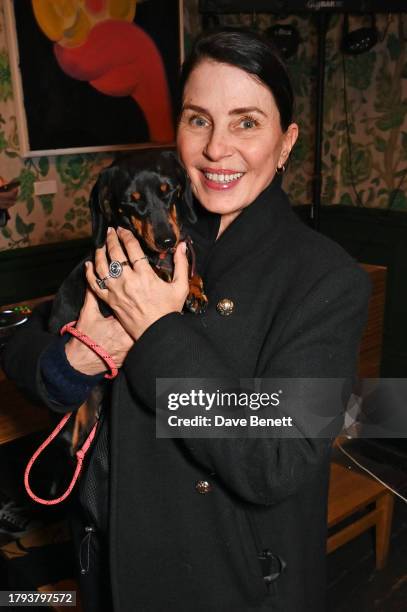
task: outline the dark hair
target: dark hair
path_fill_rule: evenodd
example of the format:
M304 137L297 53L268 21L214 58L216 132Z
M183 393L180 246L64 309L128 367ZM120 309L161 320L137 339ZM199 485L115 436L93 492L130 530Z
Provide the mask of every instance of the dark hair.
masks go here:
M281 127L284 133L292 121L294 98L291 82L285 66L272 42L262 35L252 30L241 28L223 28L202 33L196 40L190 53L182 66L180 78L180 93L182 97L187 80L191 73L203 59L208 59L227 64L237 67L252 75L268 87L273 96L280 115Z

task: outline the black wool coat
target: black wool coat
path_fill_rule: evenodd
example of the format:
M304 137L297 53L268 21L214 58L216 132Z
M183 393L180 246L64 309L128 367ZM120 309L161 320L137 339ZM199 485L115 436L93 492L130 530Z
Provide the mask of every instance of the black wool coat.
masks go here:
M292 439L267 438L211 439L197 438L157 439L155 430L156 378L308 378L343 377L350 380L355 371L357 351L366 316L370 287L366 274L339 246L305 226L295 215L285 194L274 181L216 240L220 216L201 211L199 222L191 231L209 300L209 309L203 316L168 314L152 325L133 346L119 375L112 385L110 413L110 568L115 612L323 612L325 605L326 509L331 438L310 439L299 435ZM52 339L34 316L28 327L17 334L7 350L5 368L11 376L32 393L42 394L36 369L42 351ZM281 557L286 567L268 589L257 554L266 549ZM316 390L310 384L293 411L306 429L306 409L315 402ZM229 316L222 316L215 307L224 297L234 301L234 312ZM208 493L199 493L198 481L209 482Z

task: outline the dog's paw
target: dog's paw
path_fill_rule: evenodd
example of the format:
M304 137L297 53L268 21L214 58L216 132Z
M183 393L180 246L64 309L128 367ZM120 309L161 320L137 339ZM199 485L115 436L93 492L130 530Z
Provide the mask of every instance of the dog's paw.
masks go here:
M205 312L208 304L208 300L205 294L201 292L194 291L189 293L185 302L185 308L190 312L194 314L201 314Z

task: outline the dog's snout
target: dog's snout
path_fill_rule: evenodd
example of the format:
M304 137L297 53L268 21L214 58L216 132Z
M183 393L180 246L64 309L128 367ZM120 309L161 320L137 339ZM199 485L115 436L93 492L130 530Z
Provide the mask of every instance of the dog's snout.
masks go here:
M161 248L165 249L169 249L175 246L176 241L175 237L166 237L161 239L157 240L157 245Z

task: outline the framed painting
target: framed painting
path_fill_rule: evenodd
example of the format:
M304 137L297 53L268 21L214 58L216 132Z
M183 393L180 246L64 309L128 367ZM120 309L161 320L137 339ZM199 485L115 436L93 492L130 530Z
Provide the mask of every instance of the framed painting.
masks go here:
M27 157L128 149L173 144L174 138L177 84L179 71L183 58L183 0L5 0L6 28L16 106L21 155Z

